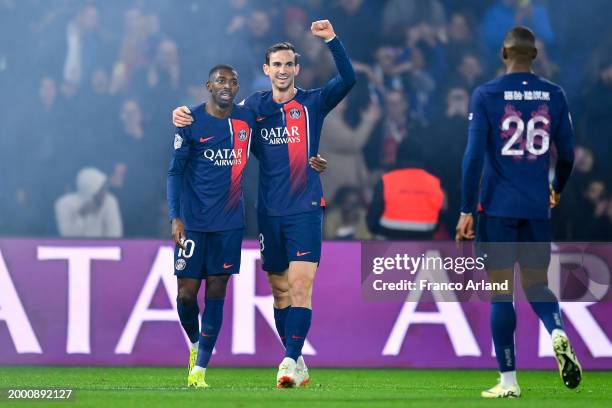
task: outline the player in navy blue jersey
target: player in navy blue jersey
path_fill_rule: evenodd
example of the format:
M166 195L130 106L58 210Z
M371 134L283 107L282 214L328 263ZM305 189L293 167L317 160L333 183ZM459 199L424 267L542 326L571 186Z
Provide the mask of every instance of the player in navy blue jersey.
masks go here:
M319 175L309 167L308 158L317 154L323 119L347 94L355 82L355 74L350 59L328 20L312 22L311 33L325 41L335 61L339 73L322 88L303 90L295 86L295 77L299 74L298 54L290 43L275 44L267 50L263 71L271 79L272 91L257 92L246 98L243 105L254 110L257 116L257 125L254 131L253 152L260 161L258 219L263 267L267 274L274 298L274 315L278 333L285 347L285 357L279 366L277 377L277 388L292 387L307 384L309 377L301 352L311 322L312 310L311 300L313 283L321 253L323 210L325 204ZM173 121L178 126L192 123L188 108L182 107L173 111Z
M569 388L576 388L581 380L581 368L565 332L557 299L547 286L547 271L550 258L550 210L557 205L562 191L571 173L574 159L574 138L571 120L565 95L561 87L532 73L532 63L537 55L534 34L526 27L515 27L506 34L501 54L506 68L506 74L479 87L473 92L469 116L469 136L462 167L462 211L457 227L456 240L467 240L476 237L478 253L487 255L486 266L490 282L509 282L508 291L493 292L491 307L491 329L498 363L501 374L500 383L481 394L486 398L519 397L521 392L516 379L514 336L516 317L513 302L513 275L515 261L520 265L522 286L533 309L551 335L554 350L563 382ZM549 185L550 152L554 144L557 155L553 181ZM473 214L478 211L477 231L475 235ZM477 206L477 194L480 182L480 198Z
M221 327L226 287L231 275L239 272L244 224L244 207L242 193L242 174L249 156L252 131L256 119L252 111L232 103L239 89L237 72L228 65L217 65L211 69L206 85L210 97L208 102L191 108L195 121L192 125L177 129L174 138L174 150L167 176L167 197L173 237L176 244L174 268L178 283L177 307L181 323L191 342L188 378L188 386L199 388L206 387L205 372ZM199 329L197 296L202 280L206 280L205 293L205 308Z

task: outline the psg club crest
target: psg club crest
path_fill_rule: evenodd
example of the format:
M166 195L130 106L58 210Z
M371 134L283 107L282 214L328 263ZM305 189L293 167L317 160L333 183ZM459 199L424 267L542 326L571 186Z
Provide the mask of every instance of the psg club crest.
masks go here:
M174 145L174 149L176 150L181 148L183 140L181 136L177 133L175 134Z
M186 265L186 261L183 259L181 258L177 260L175 264L175 269L179 271L185 270L184 269Z
M246 140L247 136L247 134L246 130L243 129L239 131L238 136L239 141L243 141Z
M301 114L300 110L296 108L292 108L289 113L291 118L294 119L299 119L301 115Z

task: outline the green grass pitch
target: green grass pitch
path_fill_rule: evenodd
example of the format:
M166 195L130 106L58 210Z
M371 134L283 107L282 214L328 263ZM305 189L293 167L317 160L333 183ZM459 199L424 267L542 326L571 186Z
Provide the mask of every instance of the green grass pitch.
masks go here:
M364 407L435 406L464 407L495 406L572 407L612 406L612 372L585 372L582 385L574 390L565 389L556 371L519 371L518 376L523 395L519 400L482 400L478 392L495 384L497 374L492 371L456 370L311 369L311 384L301 389L278 390L274 388L276 370L272 368L209 368L206 378L211 388L200 390L186 388L186 368L148 368L30 367L0 367L0 408L11 406L24 408L46 406L63 407L163 407L330 407L341 406ZM73 400L45 402L39 401L9 401L6 393L8 388L74 388Z

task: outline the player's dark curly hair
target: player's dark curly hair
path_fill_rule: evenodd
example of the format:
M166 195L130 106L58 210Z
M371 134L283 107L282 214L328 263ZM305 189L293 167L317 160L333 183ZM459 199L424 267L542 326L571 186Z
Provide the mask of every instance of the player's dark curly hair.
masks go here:
M213 74L220 70L229 70L237 74L235 75L239 75L238 74L237 70L233 67L229 65L225 64L218 64L211 68L208 74L208 77L211 78Z
M270 55L275 52L283 50L293 51L295 56L294 62L297 66L298 62L298 57L301 55L295 51L295 47L289 42L281 42L273 45L266 50L265 59L265 63L269 65L270 59Z

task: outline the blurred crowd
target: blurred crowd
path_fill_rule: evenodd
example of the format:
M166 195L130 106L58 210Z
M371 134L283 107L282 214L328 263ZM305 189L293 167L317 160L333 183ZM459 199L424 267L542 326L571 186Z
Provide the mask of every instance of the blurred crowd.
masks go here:
M528 25L539 39L536 72L563 86L568 95L577 138L576 168L558 209L553 212L554 237L558 240L612 241L612 150L607 143L612 136L612 32L605 16L612 16L612 4L606 0L590 0L586 3L567 0L183 0L80 1L76 0L0 0L0 138L0 234L4 236L88 236L168 238L170 230L165 201L165 178L174 138L170 112L178 105L194 105L206 98L203 86L209 68L218 63L232 64L240 72L240 99L255 91L270 88L261 68L267 46L280 41L291 41L301 54L298 87L309 88L321 87L336 71L326 46L310 34L310 21L329 18L352 59L359 79L351 94L326 118L319 153L328 160L328 168L322 177L328 207L325 229L326 239L371 239L378 234L367 216L382 174L400 166L402 142L419 144L419 168L438 179L443 196L436 225L428 238L447 239L453 236L460 205L460 166L466 141L469 98L475 87L503 73L498 51L505 31L517 24ZM248 236L256 236L257 162L250 161L245 178Z

